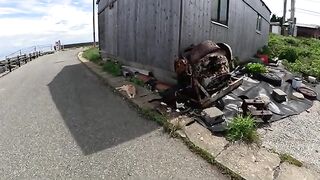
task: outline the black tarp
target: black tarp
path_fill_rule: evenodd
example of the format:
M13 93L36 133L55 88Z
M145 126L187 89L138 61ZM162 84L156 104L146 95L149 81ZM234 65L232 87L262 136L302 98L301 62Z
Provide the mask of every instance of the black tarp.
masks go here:
M300 100L293 97L292 94L296 91L292 88L291 84L293 76L290 72L279 68L280 69L274 69L274 71L278 76L282 78L282 87L275 87L265 82L261 82L250 78L251 77L245 77L242 85L238 88L230 93L221 100L219 109L223 111L225 115L226 122L229 122L241 111L241 106L244 98L253 99L260 97L268 97L269 101L268 108L273 114L272 118L267 122L275 122L290 116L297 115L309 109L313 106L313 101L306 99ZM271 96L274 89L280 89L287 94L287 101L282 103L275 102ZM226 126L225 121L224 123L216 125L212 127L207 127L213 132L225 130ZM318 100L320 100L320 85L310 84L305 85L318 93ZM204 125L206 123L200 123Z

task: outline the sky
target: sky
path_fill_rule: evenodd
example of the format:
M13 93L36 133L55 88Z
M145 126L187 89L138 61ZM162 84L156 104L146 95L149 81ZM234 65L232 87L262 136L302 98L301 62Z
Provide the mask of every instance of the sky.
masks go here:
M296 13L297 23L306 24L313 24L320 25L320 0L296 0ZM284 0L264 0L264 1L273 13L277 15L278 16L282 17L283 15ZM288 0L287 9L287 18L289 18L290 17L291 1L292 0Z
M92 0L0 0L0 59L9 54L21 49L28 51L28 47L38 45L54 44L55 41L60 40L64 44L78 42L85 42L92 41ZM297 19L298 23L311 24L316 24L320 25L320 0L296 0L297 12ZM274 13L281 17L283 13L283 0L264 0L273 13ZM289 16L290 4L291 0L288 0L288 18Z
M59 40L64 44L79 42L86 42L93 41L92 29L92 0L0 0L0 59L9 54L21 49L28 51L28 47L38 45L50 45Z

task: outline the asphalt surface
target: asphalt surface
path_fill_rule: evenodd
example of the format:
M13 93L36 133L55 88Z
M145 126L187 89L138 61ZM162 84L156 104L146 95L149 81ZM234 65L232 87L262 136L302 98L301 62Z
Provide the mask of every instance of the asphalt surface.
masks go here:
M179 140L168 137L156 123L141 118L121 97L116 95L106 87L78 61L76 57L78 50L70 50L42 57L25 65L0 79L0 179L45 179L49 178L62 179L171 179L228 179L214 167L193 153Z

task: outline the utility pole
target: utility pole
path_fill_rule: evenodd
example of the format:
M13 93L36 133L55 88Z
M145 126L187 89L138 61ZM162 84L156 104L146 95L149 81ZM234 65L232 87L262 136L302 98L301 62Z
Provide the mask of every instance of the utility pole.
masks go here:
M287 0L284 0L284 9L283 14L282 25L281 34L284 35L285 35L285 25L286 21L287 7Z
M96 47L96 36L95 33L96 35L95 28L95 0L93 0L93 46Z
M290 30L290 35L294 36L295 26L295 22L296 24L295 19L295 0L291 0L291 21L290 25L291 23Z

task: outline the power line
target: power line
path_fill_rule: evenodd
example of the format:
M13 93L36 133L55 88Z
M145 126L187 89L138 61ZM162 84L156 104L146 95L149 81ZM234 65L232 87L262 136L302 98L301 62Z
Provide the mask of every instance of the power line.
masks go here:
M307 1L315 3L320 3L320 0L304 0L302 1Z
M300 14L302 13L303 14L308 14L308 15L320 17L320 14L315 14L307 12L299 11L296 12Z
M304 11L317 14L320 14L320 12L318 12L310 10L299 8L295 8L298 10Z

